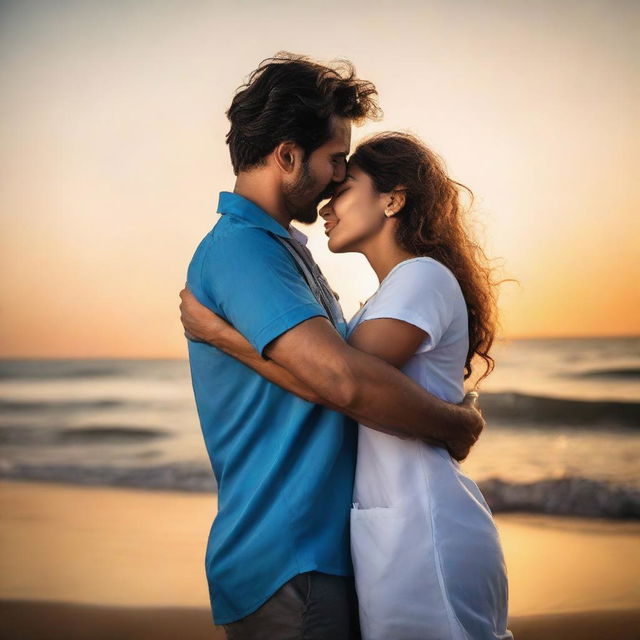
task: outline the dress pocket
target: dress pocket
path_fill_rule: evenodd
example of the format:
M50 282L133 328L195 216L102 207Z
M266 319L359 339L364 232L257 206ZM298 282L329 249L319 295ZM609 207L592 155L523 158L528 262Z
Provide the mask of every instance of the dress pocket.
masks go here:
M459 624L451 617L449 604L443 591L434 552L429 518L418 507L414 510L404 506L400 508L351 509L351 548L359 602L362 636L364 640L392 639L397 640L447 640L467 638L454 630Z

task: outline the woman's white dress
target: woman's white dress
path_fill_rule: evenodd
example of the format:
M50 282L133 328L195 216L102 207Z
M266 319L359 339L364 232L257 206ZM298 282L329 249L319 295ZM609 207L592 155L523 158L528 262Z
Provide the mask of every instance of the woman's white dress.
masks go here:
M476 484L466 476L445 449L388 435L360 425L353 508L351 514L351 541L363 640L505 640L513 637L507 626L507 578L499 537L488 506ZM421 328L429 335L401 370L436 397L458 404L463 398L463 369L468 347L467 310L459 284L451 272L435 259L420 257L401 262L388 274L377 291L349 323L349 333L361 322L377 318L396 318Z

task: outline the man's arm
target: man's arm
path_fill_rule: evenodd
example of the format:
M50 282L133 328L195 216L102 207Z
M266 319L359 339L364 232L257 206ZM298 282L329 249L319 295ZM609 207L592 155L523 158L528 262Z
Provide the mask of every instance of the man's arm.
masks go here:
M411 397L415 394L427 400L427 414L435 417L426 419L424 413L420 413L417 421L418 429L397 428L400 409L390 403L394 401L384 388L380 401L390 407L391 423L384 424L371 410L363 412L335 401L338 387L330 389L326 398L314 387L318 379L311 375L311 380L305 381L273 360L265 360L237 330L199 303L188 289L183 289L180 294L181 320L188 338L208 342L251 368L270 381L307 400L338 410L372 428L389 433L419 438L437 444L444 444L457 459L464 459L482 429L483 422L479 413L473 409L473 400L462 408L447 404L430 395L407 377L371 355L367 360L383 366L378 375L386 376L389 369L401 389L409 385ZM407 323L400 323L403 327L394 326L397 346L390 351L388 347L377 354L400 367L415 348L413 343L420 340L420 336L406 335ZM347 346L329 323L321 318L313 318L286 333L296 331L311 321L320 321L320 332L337 340L337 346ZM381 351L374 341L360 338L358 347ZM362 328L378 324L385 321L372 321L360 326L353 336L362 336ZM446 423L436 427L435 422L444 419L454 423L452 427ZM280 340L282 336L267 347L266 352ZM418 411L425 411L424 405L420 403ZM338 358L344 357L339 353L333 355ZM398 335L398 328L406 330ZM358 350L348 349L350 354ZM330 379L328 387L334 387ZM442 417L440 413L446 413L448 417ZM384 377L381 386L385 387Z
M311 387L301 381L283 367L271 360L265 360L240 333L222 319L212 314L212 319L206 325L202 324L198 327L193 326L183 312L182 319L185 330L185 337L189 339L208 343L249 367L266 379L295 395L309 402L322 405L334 410L342 412L357 420L356 415L351 415L317 394ZM394 435L398 433L383 428L382 425L370 424L372 428ZM445 443L436 442L441 445Z
M395 368L376 357L358 350L345 343L326 318L314 317L300 324L279 337L266 347L265 354L344 413L371 427L424 440L446 443L456 459L463 459L477 439L485 423L480 414L467 408L444 402L429 393Z

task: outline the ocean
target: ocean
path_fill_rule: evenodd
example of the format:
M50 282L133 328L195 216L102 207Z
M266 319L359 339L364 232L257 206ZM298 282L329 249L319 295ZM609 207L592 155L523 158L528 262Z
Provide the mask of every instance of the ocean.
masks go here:
M640 338L594 338L511 340L495 348L496 369L481 387L480 404L488 425L462 468L478 483L494 512L519 511L590 517L640 519ZM185 491L215 491L215 483L202 439L191 386L188 362L181 360L0 360L0 478Z

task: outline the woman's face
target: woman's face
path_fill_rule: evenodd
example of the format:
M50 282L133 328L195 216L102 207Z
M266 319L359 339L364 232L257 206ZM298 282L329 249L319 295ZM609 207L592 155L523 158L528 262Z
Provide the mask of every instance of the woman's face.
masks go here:
M325 206L320 209L320 214L325 221L325 234L329 237L328 245L330 250L336 253L357 251L362 252L362 248L369 240L380 232L385 222L384 209L385 197L376 191L370 177L355 165L349 165L346 180L337 186L331 199Z

